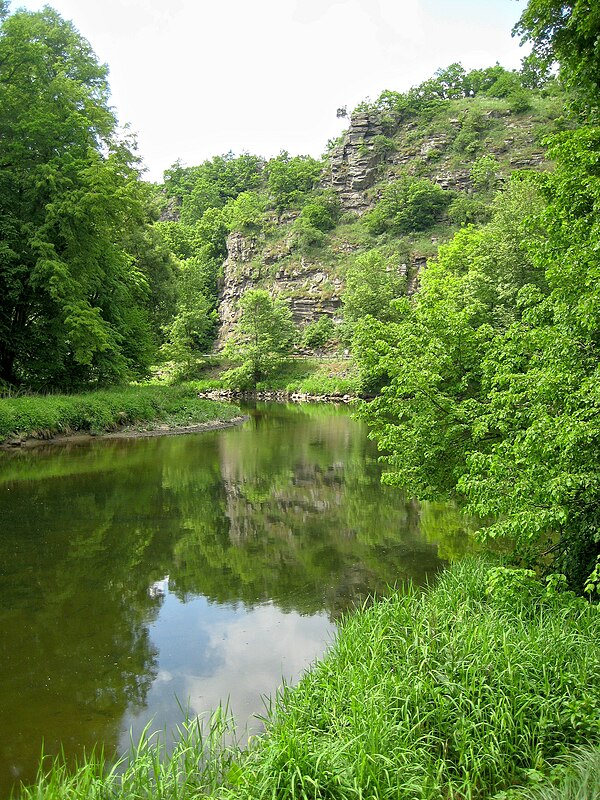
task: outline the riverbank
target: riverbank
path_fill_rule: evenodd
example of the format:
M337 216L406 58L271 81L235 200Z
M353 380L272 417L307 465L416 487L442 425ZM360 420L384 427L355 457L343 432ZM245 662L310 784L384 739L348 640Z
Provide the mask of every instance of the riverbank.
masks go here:
M315 393L279 390L259 390L255 391L228 389L217 389L197 392L199 398L217 401L234 402L282 402L299 403L312 402L316 403L323 402L348 404L353 400L357 399L357 395L339 392Z
M486 800L522 796L519 788L559 773L553 767L583 746L597 748L600 744L600 698L598 642L600 623L597 606L541 583L528 571L491 568L482 560L461 562L444 573L435 587L424 593L413 591L380 600L347 618L329 654L309 671L298 686L285 688L271 706L264 735L253 739L247 751L223 744L226 722L218 713L204 731L191 724L171 757L158 761L160 745L144 739L124 772L103 774L101 761L91 759L73 774L57 766L23 797L139 797L186 798L205 796L243 800L263 798L416 798L437 800L441 797Z
M72 395L27 396L0 399L0 448L7 449L23 446L30 446L41 441L56 441L74 437L107 436L132 438L180 433L188 433L235 424L245 419L238 408L231 404L199 397L194 384L182 384L177 386L153 385L137 385Z

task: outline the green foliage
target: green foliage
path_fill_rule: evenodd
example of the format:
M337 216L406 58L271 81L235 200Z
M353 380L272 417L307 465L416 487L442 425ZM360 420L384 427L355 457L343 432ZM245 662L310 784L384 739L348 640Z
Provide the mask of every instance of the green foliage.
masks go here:
M598 288L600 277L596 246L600 236L596 211L600 197L597 165L600 152L600 135L597 129L585 128L558 136L551 152L558 166L543 186L549 204L539 220L545 229L544 243L530 249L536 268L545 273L549 291L543 292L529 288L521 294L522 314L485 355L482 365L490 400L477 424L478 447L468 458L468 470L459 484L470 498L474 508L501 517L493 531L543 545L546 535L555 537L556 565L567 574L571 586L581 591L600 551L600 530L597 510L600 490L596 454L598 427ZM478 444L493 432L497 441L488 452Z
M255 388L258 381L275 371L278 366L291 349L296 333L289 308L283 301L274 299L264 290L255 289L246 291L240 301L240 315L233 333L228 340L224 349L225 356L241 366L224 378L237 388Z
M460 131L456 136L453 142L453 149L458 153L474 158L482 147L482 135L489 127L489 120L483 115L479 109L471 109L463 119Z
M465 467L465 460L473 445L473 427L485 400L482 385L482 361L492 341L520 316L518 300L521 287L527 283L544 284L542 270L536 270L524 246L524 216L540 203L535 190L528 182L517 182L496 201L493 219L483 229L466 228L461 230L448 245L440 247L438 261L430 261L420 277L421 288L413 303L399 301L392 305L392 318L385 323L366 320L355 332L354 347L363 379L369 388L385 383L383 393L364 408L364 413L392 469L385 477L391 483L406 486L413 495L428 498L451 494Z
M513 31L521 36L521 41L532 43L534 56L546 71L556 60L560 63L561 73L571 89L577 94L592 113L598 114L600 94L600 53L597 41L597 34L600 27L600 9L597 4L588 0L530 0Z
M177 285L178 294L176 312L165 329L165 342L161 350L163 356L166 360L174 362L177 376L186 379L193 377L197 368L198 357L209 350L213 341L217 318L217 313L211 300L207 295L207 277L201 261L191 258L182 268Z
M543 775L550 760L576 746L600 741L598 718L594 711L600 701L600 688L590 677L599 669L597 645L599 618L595 609L569 596L535 587L527 604L519 601L512 606L485 592L486 568L479 562L464 562L446 571L435 588L424 595L415 592L379 601L348 618L324 661L313 668L296 688L286 687L269 712L266 735L255 742L243 762L230 798L293 796L344 798L373 797L418 797L429 800L445 797L490 797L514 784L524 783L534 770Z
M494 155L486 154L476 159L473 163L470 170L470 176L475 190L483 192L493 191L496 187L498 182L498 174L499 164L497 159Z
M237 156L230 152L224 155L215 157L196 167L184 168L177 162L171 169L166 171L164 185L168 196L175 197L181 205L181 222L192 225L201 219L209 208L221 208L244 192L253 192L261 186L263 163L261 158L248 154Z
M229 227L230 230L246 234L255 234L260 231L264 223L265 202L262 196L254 192L242 192L237 198L229 203L226 209Z
M159 264L150 267L153 238L137 236L134 231L147 225L147 194L141 185L131 142L118 138L116 120L108 104L107 68L99 65L88 43L50 7L35 13L19 11L3 19L0 29L0 126L3 144L0 188L0 381L39 387L72 387L123 380L126 375L144 375L152 358L153 344L149 321L150 305L147 278Z
M327 232L333 228L339 218L340 210L340 206L338 196L331 190L326 192L322 192L314 197L302 207L300 218L304 220L313 227L323 232Z
M360 255L348 265L342 299L345 327L351 331L357 321L366 316L385 322L393 319L392 301L403 293L405 286L398 269L399 265L390 263L379 250L371 250Z
M413 178L405 176L386 186L383 190L382 195L375 208L364 216L364 222L371 233L378 234L388 231L399 234L428 229L439 219L452 199L453 195L428 179Z
M583 746L576 748L560 761L553 769L548 779L544 780L542 775L538 772L533 776L532 785L526 789L516 789L499 793L496 800L587 800L600 796L600 748L591 746Z
M61 756L48 765L47 761L41 766L35 786L22 788L20 795L26 800L43 797L59 800L99 800L110 797L144 800L160 797L164 800L190 800L199 796L208 796L217 791L229 777L235 774L237 750L226 742L233 732L234 723L220 707L209 720L187 719L178 727L176 744L172 750L163 737L149 734L149 725L144 731L138 742L132 744L129 754L116 764L108 765L102 752L89 754L75 769L70 769Z
M305 347L313 349L318 349L323 347L333 338L335 327L330 316L323 314L315 321L307 325L304 329L302 336L302 343Z
M300 156L292 157L284 151L275 158L270 160L265 168L267 179L267 188L272 205L279 214L285 209L298 207L317 183L320 177L322 168L322 163L308 156Z
M448 208L448 219L453 223L460 226L464 226L474 224L478 225L488 222L492 213L489 204L488 204L462 193L455 197Z
M383 377L388 384L366 413L381 447L391 454L389 479L424 497L457 490L467 498L474 513L496 519L483 535L511 537L524 557L533 561L549 548L554 556L553 568L565 573L571 587L582 593L600 550L599 483L596 454L598 436L598 289L600 278L597 256L599 187L597 169L600 139L597 129L585 128L557 136L551 154L558 166L552 175L514 183L510 191L497 199L492 220L483 230L462 229L422 275L422 288L413 306L397 305L398 318L386 326L371 324L359 330L356 345L364 373ZM548 203L544 210L536 201L535 182Z

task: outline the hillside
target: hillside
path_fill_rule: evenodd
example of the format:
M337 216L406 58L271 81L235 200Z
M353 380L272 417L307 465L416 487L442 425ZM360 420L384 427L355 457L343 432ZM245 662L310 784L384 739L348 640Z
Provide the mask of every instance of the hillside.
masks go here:
M388 269L396 272L405 293L414 293L421 267L461 226L487 222L494 195L516 170L549 170L542 138L564 126L564 99L559 92L522 91L518 98L481 95L437 100L409 112L394 108L393 101L407 96L384 91L378 102L360 105L352 114L345 134L330 144L313 189L300 193L284 207L275 208L269 189L269 163L260 165L253 194L261 199L260 215L233 227L226 238L226 252L217 283L218 332L215 346L220 349L234 330L240 298L250 288L263 288L288 302L295 323L301 331L324 315L339 327L343 322L342 306L347 271L355 256L375 250L384 258ZM423 206L406 224L394 224L394 205L403 200L393 195L415 186L434 188L434 198L425 198ZM168 211L171 220L179 214L171 202ZM186 197L180 200L185 220ZM337 336L332 337L331 346L337 346Z

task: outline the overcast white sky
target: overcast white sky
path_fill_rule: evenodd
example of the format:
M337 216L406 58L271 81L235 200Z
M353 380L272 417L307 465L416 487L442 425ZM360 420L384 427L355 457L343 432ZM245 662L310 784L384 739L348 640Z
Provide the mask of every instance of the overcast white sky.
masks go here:
M271 157L284 148L293 154L321 155L329 138L339 135L345 123L336 119L336 108L347 104L349 110L366 97L376 98L383 89L403 91L431 76L435 70L459 60L467 69L499 63L508 68L518 67L523 54L510 31L525 6L524 0L55 0L49 3L74 24L90 42L100 60L109 65L112 100L122 124L129 123L138 136L139 149L152 180L161 180L163 170L179 158L189 166L230 150ZM11 8L40 9L44 0L13 0Z

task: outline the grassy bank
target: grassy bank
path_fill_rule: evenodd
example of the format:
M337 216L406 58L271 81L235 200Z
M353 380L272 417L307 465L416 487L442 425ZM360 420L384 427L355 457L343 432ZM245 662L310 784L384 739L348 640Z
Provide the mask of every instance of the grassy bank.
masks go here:
M83 797L170 798L209 796L233 798L327 798L345 800L364 798L473 799L514 797L514 788L545 777L561 759L577 753L580 746L600 746L600 664L598 607L545 587L525 572L490 571L482 561L461 562L443 575L437 587L424 594L412 592L382 600L347 619L330 653L294 688L286 688L274 702L265 733L244 754L220 745L221 728L217 723L203 738L197 730L187 730L175 755L160 766L157 751L145 742L122 778L115 773L101 779L101 765L88 763L75 775L56 769L26 797L79 798ZM589 780L597 780L598 758L583 753Z
M354 364L350 359L340 358L295 357L285 360L272 375L258 382L256 391L277 391L313 395L358 395L360 390L359 378ZM217 391L221 390L247 388L236 385L236 381L228 374L232 365L218 355L207 360L194 382L199 391Z
M229 421L239 414L239 410L232 406L199 399L194 384L184 384L174 387L159 385L132 386L72 395L27 396L0 399L0 442L16 437L49 438L54 435L77 432L88 432L97 433L116 430L128 426L150 427L159 423L174 427L182 427L209 422Z

